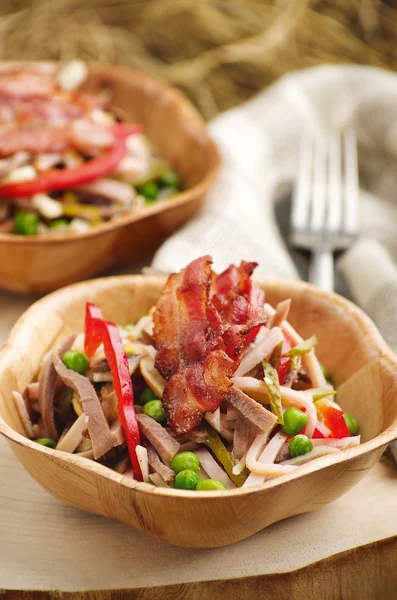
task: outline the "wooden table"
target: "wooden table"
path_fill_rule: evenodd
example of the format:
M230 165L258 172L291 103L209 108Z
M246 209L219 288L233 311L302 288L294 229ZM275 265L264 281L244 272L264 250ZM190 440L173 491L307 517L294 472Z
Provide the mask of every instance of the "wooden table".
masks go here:
M121 524L65 506L39 487L15 460L3 438L0 442L0 600L74 599L83 600L172 600L244 600L253 598L279 600L346 600L396 600L397 593L397 468L381 461L359 485L337 501L313 513L298 516L276 524L249 539L230 547L208 550L190 550L167 546ZM4 340L14 321L31 300L2 294L0 298L0 339Z

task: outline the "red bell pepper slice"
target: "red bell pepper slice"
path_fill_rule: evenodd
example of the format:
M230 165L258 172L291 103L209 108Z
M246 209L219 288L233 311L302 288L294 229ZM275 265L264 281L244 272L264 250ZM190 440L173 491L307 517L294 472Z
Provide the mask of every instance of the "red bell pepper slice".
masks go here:
M123 158L126 152L126 146L125 142L127 137L140 131L140 127L135 125L125 124L117 124L111 127L111 131L115 137L115 141L113 145L104 151L102 155L74 168L64 169L51 169L42 173L32 180L21 182L0 185L0 198L13 198L26 196L28 197L38 193L48 192L54 190L70 189L90 182L98 179L112 172Z
M340 439L350 436L350 432L346 424L344 417L344 412L328 404L324 403L317 406L317 410L322 416L324 424L329 430L332 438Z
M100 344L104 344L104 350L113 378L113 383L118 399L118 412L120 421L123 426L135 478L142 482L142 475L135 447L140 444L139 429L134 408L134 399L128 361L118 327L114 323L104 320L100 308L92 303L86 303L85 337L85 351L88 357L93 356Z

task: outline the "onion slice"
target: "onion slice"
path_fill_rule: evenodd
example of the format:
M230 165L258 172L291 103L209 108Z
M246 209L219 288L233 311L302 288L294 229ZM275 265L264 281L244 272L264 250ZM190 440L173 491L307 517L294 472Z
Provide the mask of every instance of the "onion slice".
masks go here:
M335 453L339 453L340 449L330 446L322 445L316 447L310 452L282 462L280 465L285 467L290 466L299 466L311 461L322 456Z
M80 443L82 439L83 433L87 428L87 419L84 411L77 419L73 424L65 436L61 438L56 447L56 449L66 452L72 453L76 450Z
M307 369L308 369L312 385L312 387L325 388L330 387L325 378L320 364L313 349L311 351L303 355L302 359ZM285 334L291 341L295 345L301 344L304 340L303 339L290 324L288 321L283 321L281 325L282 329ZM266 315L270 319L272 319L276 313L275 309L270 305L266 303L264 306Z
M141 470L144 483L149 481L149 466L147 449L141 445L137 445L136 448L136 453Z
M209 477L216 480L220 481L225 484L228 489L232 489L236 487L234 483L228 477L225 472L218 464L207 449L203 448L198 448L195 452L199 459L202 467Z
M287 438L286 434L279 432L266 444L268 436L265 434L260 434L256 437L247 454L246 463L247 468L251 471L251 475L247 479L242 487L248 487L263 484L266 477L276 477L288 473L291 469L278 464L273 464L281 448L284 444ZM266 445L261 453L261 447L262 449L265 443Z
M284 338L281 328L275 327L270 330L264 327L262 327L254 343L243 356L235 375L237 377L243 376L257 365L261 363L262 360L267 358L280 343L283 342Z

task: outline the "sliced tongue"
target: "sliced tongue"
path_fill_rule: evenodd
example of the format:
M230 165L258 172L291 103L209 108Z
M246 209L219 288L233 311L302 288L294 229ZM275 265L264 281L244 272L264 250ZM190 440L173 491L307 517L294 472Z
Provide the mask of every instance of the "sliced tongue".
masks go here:
M39 381L38 398L43 427L43 435L50 437L56 440L59 438L54 419L54 400L56 383L58 375L53 363L53 357L57 354L62 356L65 352L71 348L76 337L72 335L65 338L62 342L47 358L42 368Z
M255 425L264 432L269 433L275 426L277 421L277 417L252 398L240 390L233 386L230 392L227 394L225 399L247 419L254 425Z
M154 447L163 461L168 464L169 464L174 456L179 450L180 444L158 423L150 417L144 414L137 414L136 416L139 426L141 432Z
M108 452L114 445L114 438L111 432L95 389L87 378L74 371L67 368L62 361L63 350L60 349L54 353L52 358L55 369L64 384L73 389L78 395L82 404L87 421L87 425L93 449L95 459L99 458Z
M153 447L149 445L148 449L148 458L149 464L155 472L161 476L164 481L169 482L173 480L175 476L175 472L171 469L161 461L157 453Z
M257 431L251 423L239 413L236 418L233 441L233 454L237 459L241 459L248 450L254 438Z

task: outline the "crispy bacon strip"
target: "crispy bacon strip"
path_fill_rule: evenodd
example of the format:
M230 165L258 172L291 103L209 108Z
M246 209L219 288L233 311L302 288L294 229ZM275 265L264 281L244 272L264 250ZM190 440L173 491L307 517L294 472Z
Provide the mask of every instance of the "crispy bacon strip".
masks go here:
M233 265L215 278L211 301L221 318L224 329L223 337L227 354L234 359L238 358L242 351L256 336L261 326L265 324L266 318L264 311L264 291L250 278L258 263L242 261L239 267Z
M163 401L166 407L172 429L179 434L187 432L200 423L205 412L214 412L223 401L223 396L231 387L230 377L233 373L233 363L221 348L216 348L222 344L220 322L209 301L209 291L212 278L211 259L208 255L194 261L179 274L171 274L157 304L153 319L154 326L153 335L156 343L157 351L155 366L168 382L163 395Z
M153 319L154 326L153 335L157 350L155 366L167 381L163 396L163 401L168 413L169 423L175 433L180 434L188 432L202 421L205 412L215 412L232 386L231 378L236 368L240 352L249 342L249 334L264 323L263 294L256 285L251 283L250 276L255 267L255 263L244 263L238 268L232 267L216 278L213 287L214 292L210 300L210 294L213 277L211 256L204 256L192 262L180 273L169 277L157 304Z
M78 120L88 119L94 109L104 106L103 99L80 91L65 91L60 89L53 72L22 65L0 71L0 156L8 156L20 151L26 151L32 154L51 152L61 152L70 147L79 147L78 142L69 126Z

